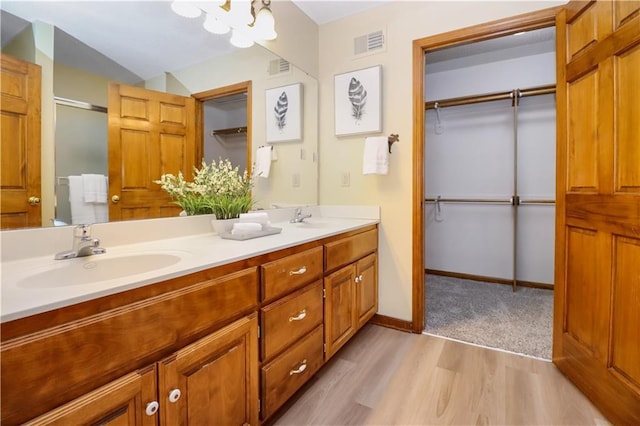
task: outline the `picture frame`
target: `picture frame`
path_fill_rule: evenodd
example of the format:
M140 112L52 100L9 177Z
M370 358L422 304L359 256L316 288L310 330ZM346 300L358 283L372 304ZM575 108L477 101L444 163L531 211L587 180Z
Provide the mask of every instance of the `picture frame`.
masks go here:
M272 143L301 141L303 126L302 120L303 90L302 83L296 83L290 85L272 88L266 90L266 143Z
M381 115L382 107L382 65L334 75L334 123L336 136L341 136L372 133L378 133L382 131L382 119Z

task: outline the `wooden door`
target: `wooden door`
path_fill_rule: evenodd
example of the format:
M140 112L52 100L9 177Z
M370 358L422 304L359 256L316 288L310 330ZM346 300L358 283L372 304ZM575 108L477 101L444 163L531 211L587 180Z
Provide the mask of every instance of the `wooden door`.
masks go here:
M196 164L195 119L195 100L191 98L134 87L117 84L110 84L108 96L108 134L110 221L177 216L182 209L171 202L171 198L154 181L159 179L162 174L170 173L177 175L180 170L187 179L191 179L194 165Z
M73 425L90 424L110 426L153 426L157 425L157 400L156 370L154 366L131 373L92 392L24 424L29 426L42 425Z
M186 347L159 363L158 375L159 379L160 424L176 426L181 425L258 425L258 349L257 318L256 314L252 314Z
M324 281L325 297L324 315L325 319L325 361L331 357L355 334L357 326L356 297L355 280L356 277L354 265L349 265L325 277Z
M373 253L358 261L356 265L357 270L356 293L358 322L357 329L361 328L377 312L378 304L377 265L377 254Z
M2 164L0 182L0 229L6 229L30 227L38 227L42 225L40 200L41 196L41 67L4 54L0 54L1 72L0 91L1 129L0 156Z
M558 163L555 294L553 361L598 407L615 424L640 424L640 1L571 2L557 16L558 106Z

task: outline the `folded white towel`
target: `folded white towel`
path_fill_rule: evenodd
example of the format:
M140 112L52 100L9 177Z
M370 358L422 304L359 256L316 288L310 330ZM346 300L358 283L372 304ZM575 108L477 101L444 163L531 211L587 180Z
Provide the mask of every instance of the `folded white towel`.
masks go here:
M239 215L239 223L257 223L261 224L262 228L264 229L270 226L269 215L265 212L253 212L249 213L244 213Z
M259 223L253 223L247 222L243 223L237 222L239 223L234 223L231 231L231 235L246 234L258 232L262 230L262 225Z
M100 174L82 174L84 201L88 203L107 203L107 177Z
M363 175L374 174L386 175L388 172L389 159L388 146L388 137L384 136L379 136L375 137L366 137L365 142L363 160Z
M69 176L69 198L72 220L72 224L89 224L97 222L94 206L92 203L86 203L84 200L84 195L83 178L80 176Z
M256 160L255 175L263 178L267 178L269 177L272 158L272 146L262 146L257 149Z

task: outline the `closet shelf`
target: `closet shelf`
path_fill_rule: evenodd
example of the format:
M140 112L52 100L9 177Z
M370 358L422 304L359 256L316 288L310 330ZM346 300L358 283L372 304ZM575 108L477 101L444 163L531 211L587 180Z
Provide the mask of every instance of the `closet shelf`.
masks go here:
M242 134L247 132L247 128L246 126L243 126L239 127L235 127L222 129L212 130L211 134L212 136L221 135L231 135Z

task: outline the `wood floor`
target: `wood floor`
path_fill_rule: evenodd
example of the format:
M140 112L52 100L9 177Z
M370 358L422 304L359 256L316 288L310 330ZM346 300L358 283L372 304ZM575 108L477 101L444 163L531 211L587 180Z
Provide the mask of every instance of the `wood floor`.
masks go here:
M286 406L273 424L280 425L474 425L609 425L607 421L579 391L549 362L465 344L433 336L406 333L367 324L299 393L295 400Z

